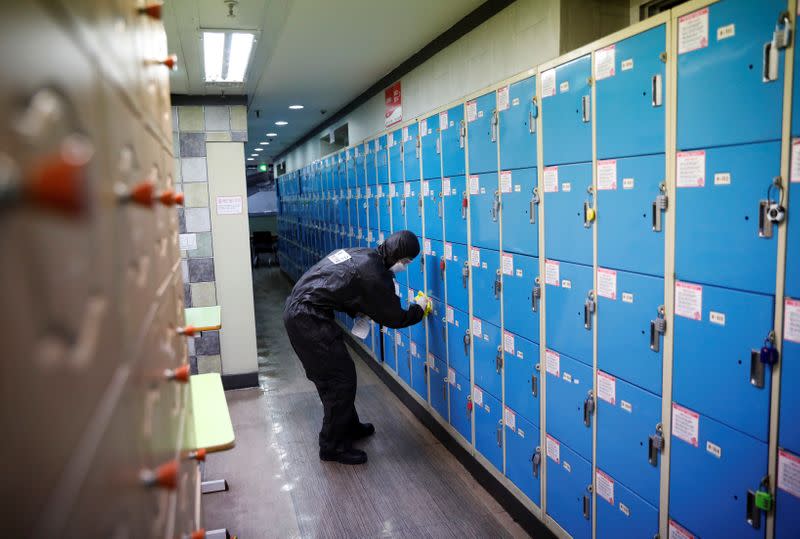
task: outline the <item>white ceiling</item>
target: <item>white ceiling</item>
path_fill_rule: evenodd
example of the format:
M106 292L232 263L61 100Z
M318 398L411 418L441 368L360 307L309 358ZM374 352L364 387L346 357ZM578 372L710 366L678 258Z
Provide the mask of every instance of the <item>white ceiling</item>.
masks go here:
M179 56L179 68L171 76L172 92L177 94L218 95L222 93L221 87L208 86L202 81L201 28L224 28L257 30L259 35L245 84L224 90L227 95L247 94L249 135L245 153L249 155L259 142L267 140L266 132L279 133L262 154L266 161L277 155L319 123L342 107L481 4L482 0L240 0L235 9L236 17L230 18L224 0L166 0L164 10L164 21L170 50ZM304 104L304 110L288 110L290 104ZM281 127L273 125L278 120L288 121L289 125ZM255 110L260 110L260 120L255 117Z

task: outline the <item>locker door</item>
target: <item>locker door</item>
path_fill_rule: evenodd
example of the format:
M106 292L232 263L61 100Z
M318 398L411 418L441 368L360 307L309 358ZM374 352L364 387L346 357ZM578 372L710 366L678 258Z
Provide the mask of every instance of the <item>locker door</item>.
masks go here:
M466 187L466 176L443 177L442 184L444 222L446 231L446 239L451 242L467 244L467 225L468 197Z
M791 484L779 473L776 501L775 539L789 539L800 537L800 502L800 492L798 492L796 483ZM778 461L779 470L783 469L787 473L795 472L800 466L800 456L779 448Z
M670 496L669 505L671 516L702 537L721 537L754 538L764 537L765 519L761 514L759 529L754 529L747 521L748 491L758 489L762 479L767 473L767 456L768 448L766 444L694 411L673 404L673 421L670 473ZM709 500L713 500L713 511L704 511L697 508L708 507ZM695 437L696 444L685 441ZM677 432L682 433L683 439L676 436ZM676 430L676 422L681 427Z
M421 120L419 124L422 150L422 157L423 179L428 179L441 178L441 141L439 135L439 119L438 114Z
M590 413L587 419L587 399L593 387L592 380L592 368L567 356L559 354L551 350L546 350L547 395L546 418L548 432L575 451L590 460L592 455L592 418Z
M539 279L539 270L537 258L509 253L502 253L503 271L504 324L506 329L535 342L539 342L539 313L541 309L541 283Z
M541 449L539 443L540 438L539 429L521 415L506 405L504 415L506 450L506 475L534 504L540 505Z
M391 233L391 226L389 188L389 184L378 184L377 188L378 214L380 229L388 233Z
M396 330L395 333L395 340L397 363L397 373L407 384L411 385L411 371L412 367L408 336Z
M760 205L766 197L773 178L780 175L780 142L773 142L734 147L717 148L688 153L678 153L678 165L676 223L676 271L678 278L764 293L774 293L776 265L777 226L771 238L759 237ZM700 187L689 187L689 183L682 182L680 172L681 167L704 170L705 181L696 179L692 184ZM777 194L772 194L773 200L777 200Z
M627 156L661 153L665 151L664 96L666 92L666 65L660 55L666 51L666 28L663 24L595 52L595 65L596 95L598 106L596 113L597 127L597 152L600 159Z
M787 249L785 273L785 294L795 298L800 298L800 209L800 205L790 205L788 222L784 225L788 227L787 234ZM800 199L800 178L792 178L792 182L789 187L790 199L795 201ZM800 139L795 139L792 143L792 148L796 151L800 151ZM800 89L800 81L795 87ZM798 155L792 159L800 159L800 155Z
M448 420L448 409L447 378L448 374L445 362L428 353L428 360L430 391L430 402L434 410L446 421Z
M445 297L445 255L442 243L439 241L425 238L423 242L423 251L425 258L425 265L427 289L427 294L434 298L444 301Z
M663 154L612 160L598 162L598 184L597 199L598 207L603 214L602 221L598 226L598 263L602 266L662 276L664 269L664 213L656 208L657 198L664 194L661 190L665 176L665 159Z
M537 162L536 121L538 114L538 104L535 97L536 88L535 77L530 77L498 90L499 127L500 137L500 169L518 169L535 167Z
M407 276L402 274L395 275L395 287L396 293L400 299L400 304L402 309L407 310L409 307L408 289L406 285L407 283ZM399 333L408 338L410 334L410 328L408 327L395 329L395 333ZM409 301L413 301L413 297ZM400 358L399 353L397 358Z
M389 177L390 181L396 183L403 182L402 138L402 130L398 129L388 134L387 142L388 150L388 155Z
M358 227L362 227L366 228L368 224L367 217L369 203L372 201L366 197L366 192L359 189L361 195L354 200L355 204L355 207L350 207L356 211L358 220L354 222L351 222L351 226ZM352 211L350 215L353 215Z
M490 92L466 103L466 108L469 151L469 170L471 174L494 172L498 171L497 150L498 120L496 105L496 92Z
M591 121L591 89L588 84L591 74L591 56L587 55L542 73L542 116L544 164L551 165L592 161Z
M535 425L539 425L539 411L540 407L539 392L540 385L539 376L539 371L536 367L539 361L539 346L531 341L504 330L503 337L505 389L505 404Z
M448 358L449 366L457 371L461 375L469 379L470 375L470 334L469 318L467 313L451 306L446 306L446 316L448 336Z
M657 451L650 452L650 436L657 434L656 428L661 422L661 398L613 376L598 370L597 377L597 466L635 492L653 506L658 506L659 500L660 470L660 458Z
M472 279L473 312L482 319L498 326L500 325L500 300L501 286L500 257L499 252L488 249L480 249L476 247L471 247L470 252Z
M618 482L615 478L605 473L598 468L596 472L597 498L597 538L635 537L649 538L658 536L658 509Z
M397 359L394 342L394 331L392 328L382 327L383 343L383 360L386 365L394 371L397 372Z
M372 184L366 186L367 197L368 219L369 227L372 229L379 229L378 213L379 200L378 196L379 190L383 187L376 184Z
M588 163L553 167L547 167L544 172L544 188L545 239L548 258L588 265L593 265L592 211L593 205L592 196L589 192L592 182L592 165Z
M663 339L657 331L659 318L663 318L658 309L664 305L664 284L662 278L598 268L598 306L597 310L598 326L597 346L598 350L598 368L631 382L657 395L661 395L662 383L662 355Z
M593 321L587 305L593 282L591 267L548 260L545 263L546 273L545 278L547 303L546 322L548 346L590 365L593 361L593 340L592 333Z
M421 150L419 136L419 128L417 123L413 123L403 128L403 159L406 181L420 180L420 154Z
M674 319L673 399L702 413L761 440L768 440L769 401L771 382L771 370L759 361L758 353L773 326L773 301L771 297L709 286L701 286L677 281L675 293L676 315ZM698 317L689 319L685 314L694 315L693 309L697 309Z
M433 308L430 314L426 317L428 330L428 351L434 354L437 358L446 359L447 347L447 339L445 317L446 315L445 306L442 301L433 299Z
M538 235L537 216L539 199L537 186L537 173L535 167L521 170L504 170L500 172L502 209L503 243L504 250L532 256L538 256Z
M425 354L426 332L426 325L424 322L420 322L409 327L409 334L411 339L422 345L422 349L420 353L424 361ZM408 303L412 302L418 291L412 288L408 288Z
M419 181L405 182L404 189L406 223L407 229L420 236L422 235L422 225L423 199Z
M405 198L403 197L404 183L400 182L401 183L389 183L389 202L392 225L392 231L394 232L406 229L405 222Z
M413 259L408 266L406 271L408 278L409 287L419 291L425 289L424 282L424 255L421 254ZM418 239L420 246L424 246L422 239L418 237Z
M460 104L444 112L440 113L439 121L441 132L442 164L442 175L446 177L449 176L463 176L465 173L465 156L464 151L466 139L466 123L464 117L464 105Z
M426 402L428 397L427 382L427 368L425 359L426 355L424 341L420 342L409 340L409 351L411 355L412 369L411 375L412 377L411 385L416 393Z
M767 140L780 138L783 83L783 51L777 51L774 80L765 82L765 45L772 40L779 15L786 10L786 2L779 0L765 0L758 2L743 0L726 0L680 17L678 32L705 23L706 34L679 44L679 55L677 59L677 146L680 150ZM748 105L740 110L743 103ZM712 35L716 28L717 36Z
M474 383L498 398L502 398L502 373L503 353L501 345L500 328L476 317L472 317L471 334L474 351L473 357L474 363Z
M375 140L376 147L375 148L375 157L377 172L377 177L378 183L389 183L389 169L387 143L387 136L384 135Z
M443 246L444 250L446 268L445 273L445 278L448 303L465 312L469 310L468 303L469 269L469 263L467 253L467 246L463 244L446 242Z
M779 445L792 450L800 452L800 393L796 390L786 390L787 383L796 383L800 378L800 342L791 341L790 338L800 340L796 328L791 336L788 330L784 336L781 364L781 378L784 382L780 396L780 412ZM788 329L792 327L797 328L800 321L800 301L786 297L784 315L786 321L784 327Z
M497 469L502 472L503 464L503 448L502 444L503 432L502 412L500 401L483 389L475 385L472 391L473 409L475 413L475 448Z
M443 239L443 218L442 183L439 178L434 180L422 180L422 192L425 199L424 205L425 223L425 236L440 241Z
M547 498L547 513L568 533L575 539L588 539L592 538L591 523L591 502L592 468L590 462L583 458L549 434L546 437L547 474L546 486Z
M472 244L484 248L499 249L499 226L500 198L497 173L490 173L478 175L469 175L469 201L471 216L470 224Z
M457 372L452 367L448 370L450 389L450 423L470 444L472 440L472 429L471 412L469 408L470 384L469 378L463 376Z

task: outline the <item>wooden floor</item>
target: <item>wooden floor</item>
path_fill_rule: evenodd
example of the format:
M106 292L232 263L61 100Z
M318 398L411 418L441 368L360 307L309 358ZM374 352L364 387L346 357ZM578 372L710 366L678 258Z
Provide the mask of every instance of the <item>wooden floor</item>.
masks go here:
M254 270L261 389L237 390L227 394L237 440L234 450L208 456L205 479L226 478L231 491L203 496L203 525L207 530L226 527L241 539L262 538L485 538L526 537L528 536L357 357L355 361L359 377L357 405L361 419L375 423L377 434L359 446L369 454L368 464L354 467L319 461L317 439L322 413L321 404L312 384L307 380L283 330L280 314L290 285L272 268Z

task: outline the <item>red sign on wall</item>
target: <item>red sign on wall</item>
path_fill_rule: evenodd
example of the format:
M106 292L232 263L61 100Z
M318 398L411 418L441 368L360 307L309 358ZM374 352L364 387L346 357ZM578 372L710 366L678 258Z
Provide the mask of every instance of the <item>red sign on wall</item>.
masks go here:
M401 82L398 81L385 90L385 103L386 107L385 116L385 126L388 127L402 121L402 105Z

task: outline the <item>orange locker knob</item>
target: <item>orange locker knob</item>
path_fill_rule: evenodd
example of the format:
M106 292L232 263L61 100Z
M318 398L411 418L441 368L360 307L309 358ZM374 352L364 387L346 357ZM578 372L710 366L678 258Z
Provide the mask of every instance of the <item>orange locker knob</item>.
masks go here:
M144 485L152 487L158 487L173 490L177 488L178 474L178 470L179 464L177 460L172 460L161 465L154 470L146 470L141 473L141 479Z
M205 529L194 530L190 535L190 539L205 539L206 535L206 533Z
M183 193L175 193L173 199L174 204L178 205L183 206L185 198Z
M59 152L43 159L29 171L25 185L25 193L28 199L36 205L58 211L71 214L77 214L83 211L86 207L88 199L88 179L86 173L86 167L93 154L93 145L81 137L71 136L64 141Z
M203 448L189 453L188 458L199 461L205 461L206 456L207 452L206 449Z
M176 193L172 190L169 189L162 192L159 196L159 200L163 205L167 206L171 206L175 204L175 197Z
M139 14L148 16L152 19L157 20L161 20L162 16L162 11L163 3L152 3L138 9Z
M159 61L158 63L163 65L167 67L167 68L174 71L177 67L178 60L177 55L171 54L164 59Z
M196 329L195 326L189 325L186 326L182 328L177 329L178 334L184 335L187 336L192 336L196 333Z
M165 372L165 376L168 380L172 380L185 383L188 382L190 375L190 364L186 364L173 370L168 368Z
M148 207L152 207L154 198L154 194L155 184L150 180L143 180L132 188L128 194L129 200L141 206Z

